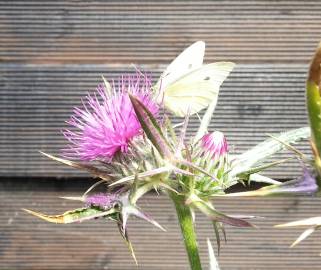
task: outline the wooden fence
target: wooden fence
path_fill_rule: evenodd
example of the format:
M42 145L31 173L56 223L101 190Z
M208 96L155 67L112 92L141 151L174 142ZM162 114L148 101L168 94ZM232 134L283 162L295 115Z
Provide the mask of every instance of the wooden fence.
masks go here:
M266 138L266 133L274 133L307 125L304 88L307 66L316 46L321 39L321 1L71 1L8 1L0 0L0 224L0 269L132 269L136 268L112 224L104 224L100 221L66 226L47 224L23 213L20 208L25 207L56 213L66 210L72 205L57 199L61 196L80 193L92 183L88 176L60 165L41 156L38 149L57 155L65 143L60 131L65 125L73 106L80 104L80 97L95 88L102 74L109 79L116 79L119 74L133 71L132 62L156 78L168 63L182 50L195 41L204 40L207 44L205 62L233 61L238 65L221 89L218 106L210 128L225 131L234 152L239 153ZM267 198L240 200L218 200L218 207L230 213L252 213L267 217L257 222L261 230L228 228L228 243L224 245L219 260L223 269L320 269L318 234L293 250L287 249L299 230L275 230L272 225L281 222L320 214L320 200L311 198ZM139 221L131 222L130 229L140 264L139 269L186 269L187 263L173 210L164 197L151 194L142 203L155 218L167 228L168 233L161 233ZM267 172L267 175L281 179L288 179L299 176L301 169L294 161ZM206 219L200 216L198 220L202 258L206 260L205 236L214 238L213 231ZM309 145L305 142L298 147L308 153ZM196 130L197 118L190 123L192 133Z

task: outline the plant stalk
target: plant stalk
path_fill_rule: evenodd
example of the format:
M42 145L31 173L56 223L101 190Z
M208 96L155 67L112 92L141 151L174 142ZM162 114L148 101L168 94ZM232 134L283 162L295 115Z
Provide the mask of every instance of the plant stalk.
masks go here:
M192 270L202 270L202 268L199 254L197 241L196 234L193 221L192 213L190 207L185 204L185 200L183 196L175 194L174 192L169 192L170 196L173 201L175 206L178 219L180 225L183 238L188 257L191 269Z

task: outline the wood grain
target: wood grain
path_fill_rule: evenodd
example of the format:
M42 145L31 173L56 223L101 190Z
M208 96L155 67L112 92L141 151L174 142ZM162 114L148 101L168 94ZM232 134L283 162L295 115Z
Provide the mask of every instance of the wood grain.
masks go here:
M227 60L245 63L273 62L294 63L304 63L308 62L321 35L321 6L319 1L120 1L33 1L0 1L0 61L9 62L44 63L50 62L63 63L166 63L176 56L182 49L197 40L205 40L207 44L207 61Z
M132 62L156 78L168 63L187 46L199 39L207 42L205 62L234 61L238 65L222 88L216 113L210 128L225 131L233 153L240 153L265 138L265 133L274 133L307 125L304 98L304 85L309 61L321 36L321 1L266 1L128 1L77 1L0 0L0 270L17 269L25 270L102 269L122 270L137 269L151 270L170 269L187 269L187 262L173 208L164 196L148 195L141 203L142 207L168 230L164 233L138 220L130 220L130 232L139 262L138 269L134 264L114 225L100 220L66 226L44 223L19 210L23 207L55 214L80 205L63 201L57 197L79 195L94 182L88 176L42 157L37 151L42 150L57 155L66 142L60 133L74 106L80 105L80 99L88 91L92 92L103 74L109 79L116 79L121 73L133 71ZM217 208L231 214L253 214L267 217L256 222L260 229L240 229L228 227L228 243L224 244L219 259L222 269L241 270L257 269L312 270L320 269L320 249L318 232L294 249L287 248L302 230L289 230L273 229L272 225L320 214L320 198L295 198L270 198L216 201ZM213 229L205 217L197 214L197 226L202 260L207 261L206 238L210 236L215 243ZM297 162L291 162L266 173L275 178L286 179L299 176L301 169ZM303 152L310 153L308 142L297 145ZM197 119L192 118L189 135L196 130ZM279 157L289 157L289 152Z

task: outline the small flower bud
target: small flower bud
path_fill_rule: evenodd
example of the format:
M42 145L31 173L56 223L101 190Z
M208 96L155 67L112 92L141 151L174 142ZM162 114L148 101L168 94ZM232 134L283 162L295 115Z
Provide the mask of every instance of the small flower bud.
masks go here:
M204 151L210 154L211 158L216 159L226 155L228 152L228 145L225 137L223 133L219 131L214 131L214 132L204 135L201 140L201 145Z

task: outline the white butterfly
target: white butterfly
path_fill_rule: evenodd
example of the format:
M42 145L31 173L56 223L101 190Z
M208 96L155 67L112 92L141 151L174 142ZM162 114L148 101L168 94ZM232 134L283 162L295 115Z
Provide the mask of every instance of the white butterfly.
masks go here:
M155 86L155 89L160 89L162 99L166 108L177 116L185 117L187 113L194 114L205 108L213 101L218 98L219 88L234 67L234 63L228 62L219 62L203 65L203 61L205 50L205 43L202 41L198 41L193 44L183 51L166 69Z

